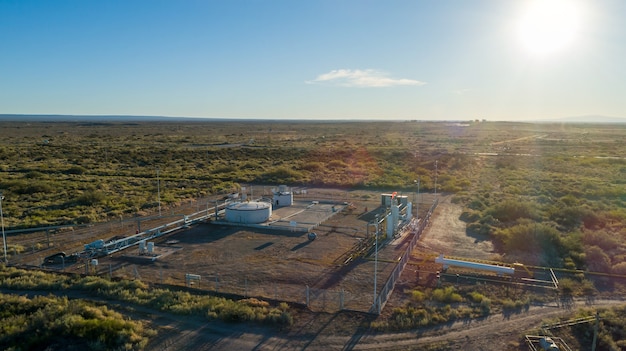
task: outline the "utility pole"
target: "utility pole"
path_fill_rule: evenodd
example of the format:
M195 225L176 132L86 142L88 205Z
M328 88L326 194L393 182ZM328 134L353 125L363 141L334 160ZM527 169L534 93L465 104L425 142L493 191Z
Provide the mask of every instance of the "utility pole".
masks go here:
M158 207L159 217L161 217L161 207L160 190L160 184L159 171L159 167L156 168L157 180L158 200Z
M416 219L419 220L419 211L420 193L420 178L418 175L417 184L417 198L415 206L416 206Z
M592 351L595 351L596 349L597 338L599 326L599 313L600 312L596 311L595 319L594 332L592 346Z
M374 295L373 307L377 314L380 314L380 308L379 301L377 293L377 280L378 258L378 214L375 218L375 258L374 281Z
M2 233L3 240L4 258L5 264L8 264L7 251L7 247L5 231L4 224L4 219L2 209L2 201L4 198L3 194L0 191L0 217Z
M206 208L206 212L207 220L209 220L209 207L210 199L209 192L207 192Z
M375 259L374 280L374 306L376 311L378 311L377 290L377 279L378 259L378 226L376 223L375 240Z
M434 192L436 198L437 192L437 187L438 169L438 160L436 160L435 163L435 181Z

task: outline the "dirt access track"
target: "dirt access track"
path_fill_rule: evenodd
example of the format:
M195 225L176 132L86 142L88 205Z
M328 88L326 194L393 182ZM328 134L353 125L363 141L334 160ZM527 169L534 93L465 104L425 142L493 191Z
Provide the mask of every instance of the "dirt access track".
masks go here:
M527 311L511 315L493 315L482 320L462 321L435 327L396 333L380 333L374 332L365 327L372 319L370 315L347 312L341 312L333 314L321 313L301 313L296 318L296 324L287 331L281 331L246 325L234 325L207 321L201 317L182 318L168 314L142 309L135 310L133 317L150 320L149 326L158 331L158 335L148 345L146 349L167 351L182 350L305 350L313 351L340 350L478 350L486 351L505 350L517 351L528 350L527 346L521 342L521 337L525 331L537 328L547 319L573 315L572 308L583 307L610 307L624 304L624 300L598 300L591 306L584 301L575 301L573 305L565 307L554 304L539 306L531 306Z

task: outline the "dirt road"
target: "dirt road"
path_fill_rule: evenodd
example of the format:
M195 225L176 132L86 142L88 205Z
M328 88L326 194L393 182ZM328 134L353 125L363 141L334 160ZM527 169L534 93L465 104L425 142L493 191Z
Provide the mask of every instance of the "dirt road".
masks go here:
M451 196L441 196L439 204L431 220L431 223L420 240L418 246L431 252L448 256L461 257L479 259L489 259L494 255L493 248L493 244L487 238L468 234L466 230L466 223L459 219L463 210L461 205L451 203Z
M120 304L91 296L87 292L73 291L12 291L3 289L1 293L21 294L31 296L53 294L103 303L132 319L145 321L147 327L157 331L157 336L153 337L147 346L146 350L302 350L418 350L422 349L437 350L526 350L520 339L524 333L540 326L544 320L561 316L569 317L577 307L607 307L625 304L625 300L598 300L589 305L582 299L565 306L555 303L533 306L523 312L505 315L499 314L480 320L461 321L441 326L398 333L377 333L366 327L373 317L363 313L343 312L334 314L299 312L296 324L286 331L246 324L231 324L207 320L202 317L177 315L139 306L124 303Z
M344 313L301 316L301 322L289 332L282 332L264 328L208 322L200 318L179 317L162 313L148 314L159 334L148 346L148 350L178 350L182 349L205 350L393 350L425 349L436 346L436 350L525 350L521 337L524 333L540 326L545 319L561 316L568 316L573 312L573 308L587 306L583 300L575 302L573 306L561 307L554 304L539 306L532 306L526 311L510 315L494 315L482 320L461 321L438 327L398 333L377 333L359 326L368 322L368 317L362 314ZM613 306L626 303L622 300L599 300L594 303L593 307L602 307Z

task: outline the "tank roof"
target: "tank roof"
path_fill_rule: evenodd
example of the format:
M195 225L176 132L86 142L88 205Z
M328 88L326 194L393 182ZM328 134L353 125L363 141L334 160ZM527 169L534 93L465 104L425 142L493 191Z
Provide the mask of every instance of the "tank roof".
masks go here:
M233 203L226 208L230 210L249 211L262 210L270 207L270 204L265 202L241 202L237 203Z

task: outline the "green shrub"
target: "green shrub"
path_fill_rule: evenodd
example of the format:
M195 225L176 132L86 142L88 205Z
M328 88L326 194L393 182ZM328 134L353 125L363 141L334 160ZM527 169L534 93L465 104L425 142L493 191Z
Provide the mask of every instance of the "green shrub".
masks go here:
M418 290L413 290L410 292L411 298L411 300L414 302L420 303L424 301L426 297L426 296L422 291Z
M105 201L106 197L104 193L94 190L90 190L85 192L75 200L78 205L87 206L92 206L97 205Z
M532 219L537 217L536 206L532 203L527 201L505 200L491 207L487 210L487 214L491 215L494 218L501 222L512 222L522 218Z
M519 300L519 299L514 301L509 298L507 298L501 301L503 311L510 312L515 311L519 311L524 308L528 308L530 305L530 300L528 299L523 299Z
M522 220L520 223L508 228L497 230L495 234L497 239L502 242L506 251L514 251L516 250L530 252L535 252L542 250L549 253L554 252L560 247L560 235L556 229L548 225L541 223L535 223L528 220Z
M606 253L606 252L597 246L591 246L585 248L585 260L589 271L609 273L611 272L611 261L610 257Z
M622 262L615 264L611 269L612 273L622 275L626 275L626 262Z
M466 210L461 213L460 219L464 221L469 223L478 221L481 217L481 213L474 210Z
M129 280L111 281L94 276L79 277L75 278L37 271L30 271L0 266L0 288L37 290L68 289L86 290L103 297L151 307L164 311L186 315L202 315L212 319L216 318L231 322L245 322L249 321L274 325L290 325L293 321L288 304L282 303L276 308L272 308L268 302L253 298L237 301L206 295L196 295L188 292L162 289L149 289L148 285L138 280Z
M28 270L23 270L11 267L0 266L0 287L19 290L30 290L34 289L39 290L57 290L66 288L71 281L71 278L61 275L50 274L38 271Z
M303 179L303 175L301 172L285 167L278 167L272 171L264 173L257 181L266 182L281 184L290 184L302 181Z
M433 299L439 302L446 303L455 303L460 302L463 300L461 295L455 292L454 287L450 286L449 287L434 289L431 295Z
M311 161L304 164L303 164L301 168L306 171L313 172L318 172L323 170L325 166L324 163L315 161Z
M50 182L38 180L32 180L27 182L21 182L12 188L13 191L18 194L29 195L33 195L39 193L51 193L55 190L53 186Z
M611 233L604 231L585 231L582 237L583 243L588 246L596 246L605 251L610 251L620 246L620 242L619 237Z
M97 345L102 349L116 349L139 350L146 346L148 338L156 334L144 328L142 323L128 320L118 313L104 306L99 306L80 300L70 300L65 297L40 296L30 299L23 296L0 294L0 316L5 317L0 320L0 338L4 347L11 349L24 349L63 348L66 344L86 343L92 345Z
M65 174L72 175L81 175L87 172L87 171L84 167L78 166L73 166L64 171Z
M482 313L483 316L489 315L491 312L491 299L487 298L483 298L480 302L480 309Z
M469 297L470 296L472 302L479 303L481 303L485 297L484 295L476 291L473 291L469 293Z

